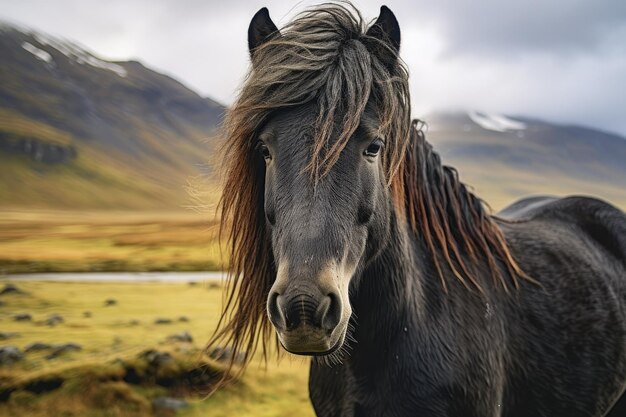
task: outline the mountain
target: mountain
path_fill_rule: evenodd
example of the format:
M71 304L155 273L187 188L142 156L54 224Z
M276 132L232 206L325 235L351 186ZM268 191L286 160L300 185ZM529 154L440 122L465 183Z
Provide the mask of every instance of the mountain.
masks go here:
M212 100L200 96L174 79L154 71L135 61L113 62L102 59L75 43L38 32L0 23L0 208L43 208L172 210L193 204L186 189L187 183L201 176L208 179L207 193L202 196L203 201L214 202L218 194L213 168L217 145L214 138L224 107ZM457 168L462 180L473 187L478 195L497 209L527 194L587 194L599 196L626 208L626 138L580 126L566 126L520 116L508 116L473 112L433 113L425 117L427 138L441 155L444 162Z
M209 160L214 152L213 136L225 107L212 100L200 96L174 79L154 71L135 61L121 62L106 61L73 42L7 24L0 24L0 207L103 209L178 209L190 203L185 184L210 170Z
M522 196L530 194L551 194L555 195L582 194L598 196L626 209L626 138L582 126L557 124L520 116L507 116L474 112L436 113L425 117L427 138L441 155L444 163L457 168L463 181L475 188L477 194L495 208L500 208Z

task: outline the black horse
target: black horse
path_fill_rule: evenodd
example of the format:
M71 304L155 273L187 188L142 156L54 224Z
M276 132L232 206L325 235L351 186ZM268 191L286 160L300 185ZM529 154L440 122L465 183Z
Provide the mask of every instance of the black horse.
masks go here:
M357 416L564 417L625 416L623 400L618 403L626 386L626 214L605 202L585 197L525 199L492 216L458 178L456 171L444 165L423 136L420 122L411 122L406 69L398 57L400 30L394 14L383 5L377 20L367 27L349 4L325 4L301 15L279 32L264 8L253 17L248 34L252 68L238 99L226 115L226 182L221 206L223 226L229 230L231 272L228 303L215 339L252 353L260 342L264 351L275 330L280 344L291 353L313 356L310 374L310 397L318 416Z

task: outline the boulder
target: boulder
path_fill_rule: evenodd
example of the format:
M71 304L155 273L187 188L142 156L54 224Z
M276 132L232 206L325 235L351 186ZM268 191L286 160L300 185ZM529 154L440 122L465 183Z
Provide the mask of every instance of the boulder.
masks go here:
M173 361L171 354L167 352L162 352L150 349L139 354L139 357L145 359L148 363L150 365L157 368L165 364L169 363Z
M90 311L84 311L83 313L83 317L86 318L91 318L92 316L92 312Z
M35 342L30 344L25 347L24 352L29 353L27 352L32 352L45 350L52 349L53 345L47 343L39 342Z
M19 336L19 333L13 332L0 332L0 340L5 340Z
M219 362L230 362L233 358L234 354L234 362L239 364L245 362L245 352L234 352L231 347L222 347L218 346L209 351L209 357Z
M193 342L193 339L191 335L188 331L184 331L182 332L170 335L167 338L168 341L175 342L184 342L189 343Z
M65 343L67 344L54 345L50 354L46 356L46 359L52 359L56 358L61 355L69 352L73 352L82 350L82 346L78 344L74 343Z
M60 323L63 323L64 321L63 317L58 314L52 314L46 319L45 324L49 325L50 326L54 326Z
M11 365L23 359L24 355L16 346L8 345L6 346L0 346L0 366Z
M178 319L179 322L188 322L190 321L188 317L186 316L180 316Z
M13 316L13 319L16 321L31 321L32 319L32 315L28 313L18 313Z
M117 300L112 298L105 300L105 306L113 306L117 304Z
M11 283L7 283L0 291L0 295L13 294L25 294L26 292L20 289L15 285Z
M155 318L154 324L171 324L172 322L172 320L168 318L157 318L156 320Z

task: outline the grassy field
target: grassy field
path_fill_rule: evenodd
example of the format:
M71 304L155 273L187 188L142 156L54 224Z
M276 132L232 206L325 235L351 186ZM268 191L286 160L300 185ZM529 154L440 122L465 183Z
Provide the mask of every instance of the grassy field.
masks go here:
M2 210L0 214L0 273L68 271L88 272L93 271L201 271L222 269L218 240L218 226L212 209L206 214L191 212L96 212L48 211L20 211Z
M177 411L176 416L304 416L313 416L307 393L308 362L298 357L285 357L278 364L273 360L265 370L260 359L255 359L243 378L206 398L204 384L190 386L159 384L154 376L130 383L125 380L124 370L133 367L140 373L146 372L146 365L139 359L142 353L149 349L170 353L175 361L160 374L177 375L200 368L212 375L219 375L223 369L220 364L202 354L202 349L214 328L221 305L221 288L210 283L184 284L154 283L96 283L30 282L12 280L24 294L0 294L0 321L2 332L18 334L0 342L2 346L13 345L22 350L32 342L53 344L76 343L82 346L82 350L63 354L53 359L46 359L49 351L27 353L17 364L0 366L0 416L69 417L175 415L152 407L151 400L159 396L184 397L190 405ZM188 331L193 337L193 343L167 341L168 335ZM54 326L46 325L45 321L51 314L59 314L65 321ZM61 386L46 392L36 393L38 387L44 387L51 382L60 382ZM14 321L14 315L21 313L32 314L32 321ZM154 324L158 318L171 319L171 324ZM115 299L115 305L106 306L107 299ZM14 390L7 400L4 395L10 389ZM2 280L0 288L10 281Z

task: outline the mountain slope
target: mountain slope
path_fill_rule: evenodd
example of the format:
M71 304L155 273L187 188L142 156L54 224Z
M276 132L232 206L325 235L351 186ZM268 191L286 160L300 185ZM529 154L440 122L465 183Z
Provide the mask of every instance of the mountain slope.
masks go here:
M101 59L74 43L29 30L0 23L0 208L145 209L178 209L191 203L185 187L188 181L202 174L209 178L209 193L202 198L210 204L217 196L214 177L215 131L224 108L214 101L201 97L177 81L134 62L110 62ZM427 138L442 156L445 163L457 167L463 181L475 188L477 194L497 209L527 194L587 194L599 196L626 209L626 138L579 126L565 126L523 117L511 117L471 112L467 113L440 113L427 116Z
M108 208L123 209L176 209L189 203L185 185L189 179L206 171L213 149L211 139L224 109L218 103L200 96L175 80L151 70L136 62L108 62L97 57L76 44L40 33L1 24L0 29L0 207Z
M427 138L441 155L445 163L457 167L463 180L474 187L479 195L495 208L499 208L527 194L584 194L598 196L626 208L626 138L616 135L580 126L560 125L524 117L509 117L472 112L468 113L440 113L427 116Z

